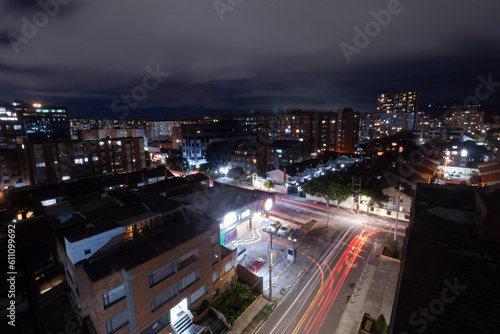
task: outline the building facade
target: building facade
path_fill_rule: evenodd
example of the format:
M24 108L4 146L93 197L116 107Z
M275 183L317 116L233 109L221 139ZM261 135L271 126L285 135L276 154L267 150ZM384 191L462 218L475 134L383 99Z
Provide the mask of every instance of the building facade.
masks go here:
M58 216L57 247L59 258L65 268L66 278L70 287L70 296L81 319L89 318L97 333L137 333L180 332L180 325L196 327L192 322L192 310L196 309L205 298L209 301L215 298L236 279L236 252L221 246L219 236L219 224L208 217L185 211L173 202L118 189L103 196L89 197L81 201L75 200L64 208L77 214L64 222L64 216Z
M26 132L28 140L33 141L58 140L66 140L70 139L70 127L68 115L68 108L63 106L54 106L46 104L37 103L13 102L10 107L12 111L16 111L20 117L24 120Z
M139 171L146 167L145 161L144 146L143 138L131 138L110 138L102 140L78 140L58 141L32 142L26 143L26 148L30 158L31 169L35 183L47 183L100 175L106 174L132 172Z
M0 106L0 171L1 175L0 184L2 190L11 186L16 187L33 184L30 174L29 159L25 147L25 143L27 138L23 120L19 111L15 111L8 105L4 106Z

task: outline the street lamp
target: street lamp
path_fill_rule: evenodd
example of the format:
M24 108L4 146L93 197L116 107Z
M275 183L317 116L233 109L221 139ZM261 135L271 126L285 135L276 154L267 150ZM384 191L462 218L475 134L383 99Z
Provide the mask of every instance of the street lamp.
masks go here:
M228 170L229 170L228 167L221 167L220 170L221 174L224 174L224 176L227 176Z

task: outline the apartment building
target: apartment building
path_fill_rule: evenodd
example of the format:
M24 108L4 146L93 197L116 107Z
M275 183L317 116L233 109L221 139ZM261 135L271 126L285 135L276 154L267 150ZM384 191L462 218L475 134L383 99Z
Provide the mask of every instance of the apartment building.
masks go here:
M461 128L440 127L436 128L431 128L427 129L425 133L425 137L427 141L434 140L456 140L460 142L464 142L465 130Z
M136 172L146 167L145 162L144 145L143 138L130 138L110 138L102 140L81 140L30 142L26 143L26 149L30 158L30 165L35 183L43 183L54 182L113 173Z
M369 140L394 135L400 132L407 131L421 131L429 125L429 116L418 112L418 107L419 91L399 91L395 92L384 92L379 94L377 98L377 105L375 113L366 113L362 122L361 135L361 140Z
M378 94L377 99L377 103L376 112L381 113L387 113L391 114L398 113L412 113L416 114L418 110L419 92L411 90L413 91L405 91L383 92Z
M204 299L210 301L224 291L236 277L236 252L221 246L219 223L208 216L188 211L177 203L143 191L114 190L104 194L82 197L60 205L48 208L49 213L55 220L59 261L64 265L72 302L81 319L89 319L98 333L183 333L193 329L202 330L191 322L191 310L196 309Z
M1 175L0 184L2 190L11 186L17 187L25 185L29 185L33 183L29 171L28 157L25 150L26 135L26 131L20 111L13 111L9 105L5 106L0 105L0 171Z
M360 118L359 111L356 111L352 108L340 108L337 114L338 115L335 144L335 148L334 151L340 153L355 153L358 143Z
M46 104L37 103L17 102L3 103L2 105L7 111L17 113L17 116L23 120L25 124L25 128L28 140L65 140L70 139L70 126L68 116L68 108L63 106L54 106Z
M467 106L455 105L448 110L445 114L443 118L443 122L445 126L456 128L461 128L465 130L465 132L474 137L479 136L484 129L484 118L485 112L478 110L479 106Z
M209 144L213 142L231 141L241 138L237 122L229 121L225 122L200 123L196 124L186 124L182 125L182 156L187 159L190 165L197 165L206 163L206 150Z

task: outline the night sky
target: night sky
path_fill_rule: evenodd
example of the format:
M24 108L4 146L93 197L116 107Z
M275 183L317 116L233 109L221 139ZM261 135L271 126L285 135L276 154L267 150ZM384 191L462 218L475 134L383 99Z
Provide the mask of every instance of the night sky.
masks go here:
M326 0L220 0L214 1L60 0L58 7L47 6L48 16L37 1L8 0L0 3L0 100L32 99L45 103L69 106L70 117L125 117L158 118L198 117L208 114L257 110L264 112L295 109L335 110L350 105L363 113L374 111L378 92L396 90L420 90L420 106L450 101L461 103L469 96L474 96L481 76L487 81L499 82L479 90L481 103L500 103L500 1L496 0L471 1L467 0L338 1ZM357 30L369 36L355 41ZM130 96L128 102L122 100L122 94ZM150 73L160 70L155 79ZM380 11L379 23L374 19ZM41 0L52 4L56 0Z

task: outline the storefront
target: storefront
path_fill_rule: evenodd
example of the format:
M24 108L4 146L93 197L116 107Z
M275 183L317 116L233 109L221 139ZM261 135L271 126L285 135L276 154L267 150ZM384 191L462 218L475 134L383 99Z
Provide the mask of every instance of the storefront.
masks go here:
M265 214L272 210L274 203L274 194L270 194L266 199L256 199L254 202L233 211L228 212L220 219L220 241L222 245L226 244L247 232L251 231L252 227L252 218Z

